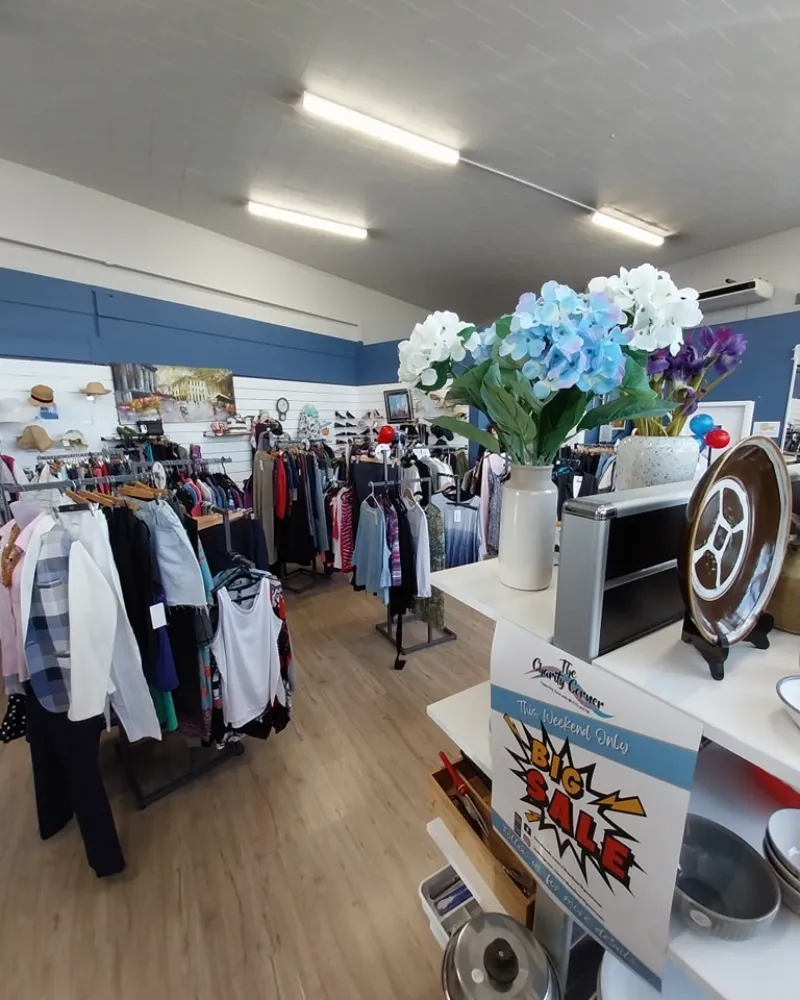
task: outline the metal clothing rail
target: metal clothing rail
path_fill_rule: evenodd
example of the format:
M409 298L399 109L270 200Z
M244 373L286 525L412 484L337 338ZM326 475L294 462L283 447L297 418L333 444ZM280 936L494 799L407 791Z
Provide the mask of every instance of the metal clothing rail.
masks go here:
M21 484L4 482L0 484L0 500L4 514L7 520L11 517L9 496L20 493L70 489L76 487L96 485L111 485L132 482L141 477L132 474L105 476L77 479L60 479L37 483L29 483Z
M171 459L148 461L141 462L133 460L132 461L138 468L151 470L155 464L159 464L165 468L171 468L192 467L207 464L219 464L232 463L233 459L229 456L213 457L209 457L178 459Z

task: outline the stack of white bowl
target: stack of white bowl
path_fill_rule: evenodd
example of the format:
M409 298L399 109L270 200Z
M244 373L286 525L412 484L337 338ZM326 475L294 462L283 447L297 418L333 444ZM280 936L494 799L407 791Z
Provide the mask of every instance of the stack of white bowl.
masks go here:
M784 904L800 916L800 809L784 809L773 814L769 820L763 846L765 856L777 875Z

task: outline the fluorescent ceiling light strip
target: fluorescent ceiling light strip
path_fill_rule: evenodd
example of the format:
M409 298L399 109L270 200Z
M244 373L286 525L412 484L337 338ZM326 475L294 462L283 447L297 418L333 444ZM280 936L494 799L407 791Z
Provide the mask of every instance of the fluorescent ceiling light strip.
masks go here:
M306 91L302 94L301 105L303 110L314 116L372 137L435 161L450 165L456 165L461 157L459 151L419 136Z
M368 230L364 228L345 224L300 213L253 201L248 201L247 208L253 214L260 217L355 239L366 239L368 235Z
M643 227L631 221L627 221L599 210L592 215L592 222L601 227L655 247L663 246L664 236Z

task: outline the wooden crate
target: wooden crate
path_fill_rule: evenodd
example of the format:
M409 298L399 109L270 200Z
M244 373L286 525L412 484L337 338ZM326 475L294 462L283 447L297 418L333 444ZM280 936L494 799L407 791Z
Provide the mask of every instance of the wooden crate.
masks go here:
M535 895L526 896L504 870L503 866L519 871L524 871L522 863L501 838L491 827L491 791L468 761L456 760L455 766L468 782L472 793L472 798L490 830L489 838L485 842L467 821L452 800L455 793L452 780L446 768L432 773L429 779L429 801L434 814L443 820L458 843L507 912L528 927L532 927Z

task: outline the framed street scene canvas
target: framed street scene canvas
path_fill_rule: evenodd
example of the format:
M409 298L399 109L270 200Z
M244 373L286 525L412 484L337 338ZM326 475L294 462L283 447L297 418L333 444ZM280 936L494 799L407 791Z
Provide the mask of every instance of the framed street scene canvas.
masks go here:
M164 423L205 422L224 420L235 411L235 404L232 372L226 369L147 365L132 363L111 365L119 421L121 425L135 425L141 422L160 420Z
M412 420L412 405L409 390L405 389L384 391L386 418L388 423L404 423Z

